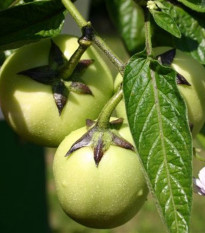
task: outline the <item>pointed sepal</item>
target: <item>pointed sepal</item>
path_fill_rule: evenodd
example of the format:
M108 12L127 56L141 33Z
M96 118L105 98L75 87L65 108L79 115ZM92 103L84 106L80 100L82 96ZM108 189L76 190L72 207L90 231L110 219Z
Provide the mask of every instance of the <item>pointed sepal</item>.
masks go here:
M51 45L49 53L49 65L52 69L57 70L62 67L66 62L67 64L67 60L64 55L61 51L60 49L52 39L51 41Z
M120 129L121 125L122 126L124 119L122 118L118 118L118 119L110 121L110 128L113 129L117 129L115 130Z
M122 125L124 119L122 118L118 118L118 119L110 121L110 124L113 125L118 125L118 124Z
M81 78L83 74L90 65L93 64L94 60L92 59L82 59L84 60L80 60L74 70L70 78L68 79L73 81L80 80L80 78Z
M59 115L61 115L63 109L67 101L68 95L68 90L65 85L62 81L57 81L59 82L55 82L52 86L53 94L56 105L58 109Z
M98 166L104 154L104 143L102 139L102 137L99 137L98 141L94 148L94 159L96 166Z
M161 54L158 56L157 57L159 61L162 65L166 65L170 66L172 63L175 57L176 53L176 49L172 49L165 52L166 53Z
M83 147L87 146L91 144L91 141L93 134L94 131L93 128L87 132L73 144L66 154L65 156L67 157L68 156L75 151Z
M118 146L129 150L135 150L134 146L126 140L120 136L117 135L116 130L111 129L102 129L98 126L97 122L91 120L87 120L87 126L88 128L91 124L91 128L80 138L74 143L73 144L68 151L65 156L69 156L71 154L75 151L81 148L86 146L90 146L93 150L94 161L97 167L102 159L105 153L110 147L112 145ZM118 123L122 120L117 120L110 122L110 125L115 124L120 124Z
M176 78L177 76L177 84L180 85L186 85L191 86L191 85L185 78L185 77L178 73L177 74Z
M72 82L70 86L69 85L69 90L78 94L86 94L93 95L91 90L90 89L86 84L79 82Z
M171 66L172 63L176 55L176 49L172 49L165 52L166 53L161 54L157 57L159 62L163 65L166 65ZM185 77L178 73L177 74L177 84L181 84L191 86L191 85L185 78Z
M75 72L79 72L77 73L83 72L92 64L94 63L94 59L82 59L84 60L80 60L75 69Z
M47 84L49 85L53 83L57 75L56 71L52 70L49 65L47 65L43 66L37 67L22 71L21 71L16 74L23 75L24 75L31 78L32 79L43 84Z
M95 121L90 119L86 119L86 124L87 128L89 128L93 126L95 126L93 125L97 122Z
M123 138L113 133L112 138L112 144L119 147L123 147L122 148L134 151L135 150L133 145Z

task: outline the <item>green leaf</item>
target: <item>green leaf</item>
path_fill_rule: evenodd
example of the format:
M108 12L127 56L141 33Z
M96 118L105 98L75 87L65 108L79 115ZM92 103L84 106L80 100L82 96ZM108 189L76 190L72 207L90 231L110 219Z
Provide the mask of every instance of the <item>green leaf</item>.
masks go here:
M170 14L167 14L166 12L166 8L159 8L159 10L151 9L150 8L150 13L151 13L155 21L159 27L163 28L163 29L171 34L176 37L179 38L181 37L181 33L178 27L178 26L173 18L174 17Z
M4 1L0 1L0 10L8 8L14 1L15 3L15 0L2 0Z
M136 4L133 0L106 0L107 8L110 16L113 22L120 34L127 48L130 53L134 53L135 52L143 47L144 47L145 38L144 31L144 16L142 8Z
M174 38L175 43L177 48L188 53L195 59L199 61L200 63L205 64L205 45L204 47L205 39L205 29L204 16L201 21L197 20L195 16L193 16L180 7L176 5L171 4L166 1L164 1L164 5L165 3L168 9L169 7L169 14L171 14L174 18L174 19L178 26L182 34L182 38L180 40L176 38Z
M34 2L16 6L2 11L0 11L0 50L4 50L13 49L21 46L28 43L47 37L51 37L59 34L63 23L64 17L64 8L62 4L58 1L37 1L39 2Z
M147 174L148 182L151 190L155 196L159 212L171 233L185 233L189 232L189 226L192 197L192 142L187 117L185 104L178 90L176 83L176 73L169 68L161 66L157 61L149 59L141 53L132 57L125 70L124 80L123 86L125 102L130 128L138 152Z
M205 12L205 1L203 0L177 0L182 3L186 6L192 9L193 10L200 12Z

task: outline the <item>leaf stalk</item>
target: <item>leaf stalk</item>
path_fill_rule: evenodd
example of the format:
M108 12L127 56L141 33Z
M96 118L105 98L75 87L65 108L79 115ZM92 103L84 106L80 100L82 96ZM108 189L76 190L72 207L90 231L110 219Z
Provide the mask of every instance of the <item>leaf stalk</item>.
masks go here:
M150 17L150 13L147 8L146 10L145 8L144 12L145 18L145 41L146 51L148 56L152 56L153 53L152 48L151 33L151 28Z
M114 53L103 40L99 36L95 35L94 34L93 41L98 48L106 55L113 65L114 64L117 68L119 72L120 72L123 77L124 75L125 64L114 54Z

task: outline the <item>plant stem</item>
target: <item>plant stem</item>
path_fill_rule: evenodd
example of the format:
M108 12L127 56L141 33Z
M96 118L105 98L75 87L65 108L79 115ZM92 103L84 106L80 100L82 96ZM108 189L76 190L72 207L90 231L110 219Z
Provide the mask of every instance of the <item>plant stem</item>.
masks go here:
M99 36L95 35L94 34L93 41L97 47L101 49L107 56L112 63L116 66L118 70L121 74L123 77L124 75L125 64L113 53L113 52L108 46Z
M97 125L99 128L104 129L108 129L109 127L109 121L113 111L114 111L115 107L116 107L123 97L123 92L121 87L112 97L107 103L102 110L98 118Z
M87 25L88 23L83 17L76 7L75 6L71 1L72 0L62 0L63 5L64 5L69 12L70 14L73 18L79 27L81 28Z
M10 4L9 7L12 7L16 5L20 2L20 0L16 0Z
M93 41L106 55L112 63L116 66L118 70L122 75L123 77L125 65L114 53L107 45L99 36L94 35L93 37ZM91 25L90 22L87 22L75 6L70 0L62 0L62 2L73 18L78 25L81 29L86 26Z
M150 12L146 9L144 10L145 18L145 40L147 55L150 56L152 55L152 48L151 33L150 15Z

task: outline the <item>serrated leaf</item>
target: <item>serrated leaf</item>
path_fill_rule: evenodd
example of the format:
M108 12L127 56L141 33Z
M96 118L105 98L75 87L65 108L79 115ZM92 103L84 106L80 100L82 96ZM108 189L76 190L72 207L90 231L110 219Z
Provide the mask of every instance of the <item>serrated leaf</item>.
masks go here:
M27 43L33 42L42 38L51 37L56 35L60 33L63 24L64 18L64 8L60 1L37 1L39 2L34 2L20 5L0 11L0 50L7 50L16 48L21 46Z
M205 12L205 1L203 0L177 0L182 3L186 6L192 9L193 10L200 12Z
M185 233L189 232L189 226L192 197L192 141L189 128L186 111L186 107L184 102L178 91L176 83L176 73L172 70L166 67L161 66L157 61L152 60L141 54L136 54L130 61L125 69L124 82L123 86L125 102L130 128L138 152L145 169L147 173L147 177L149 181L150 188L155 196L159 212L171 233Z
M179 6L175 5L172 4L166 1L163 1L163 4L165 4L168 10L168 13L173 16L173 17L179 28L182 34L182 35L181 39L174 38L175 43L177 48L188 53L195 59L199 61L200 63L205 64L205 45L204 47L205 39L205 27L204 18L203 16L202 21L197 20L197 18L186 11Z
M172 17L172 16L164 12L155 10L150 10L150 12L152 15L154 19L158 26L162 28L166 31L178 38L182 37L181 36L181 33L175 21Z
M143 47L144 47L145 38L144 31L144 16L143 11L140 6L139 6L132 0L107 0L106 3L109 14L112 20L118 31L123 39L128 51L132 53L135 52Z

